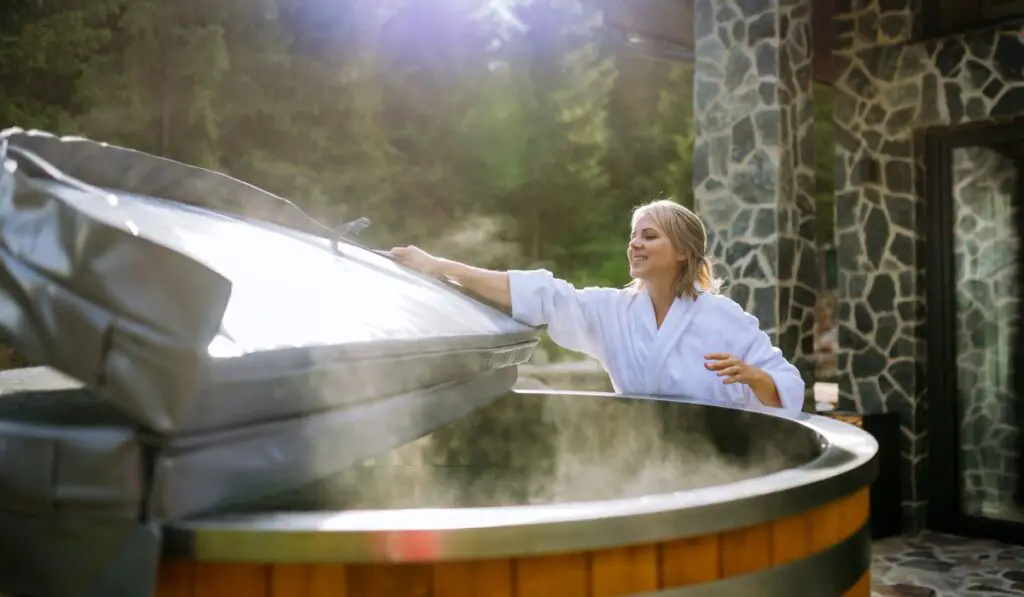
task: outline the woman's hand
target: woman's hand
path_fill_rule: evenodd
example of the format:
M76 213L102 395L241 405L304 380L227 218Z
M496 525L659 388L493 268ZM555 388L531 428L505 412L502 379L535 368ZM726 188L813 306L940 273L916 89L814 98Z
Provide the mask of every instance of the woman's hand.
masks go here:
M414 246L407 246L391 248L390 253L397 261L406 266L425 274L432 276L436 276L441 275L444 261Z
M719 376L726 385L740 383L748 386L762 403L771 406L781 406L781 401L774 381L769 375L759 368L744 362L736 356L726 353L712 353L704 356L707 360L705 367Z
M745 363L737 357L726 353L712 353L704 356L707 360L705 366L708 370L716 372L719 377L723 377L723 384L743 383L748 386L758 381L763 372L758 368Z
M390 253L399 263L430 276L443 277L450 281L458 283L471 292L496 305L506 308L511 308L511 291L507 273L478 268L451 260L434 256L414 246L392 248Z

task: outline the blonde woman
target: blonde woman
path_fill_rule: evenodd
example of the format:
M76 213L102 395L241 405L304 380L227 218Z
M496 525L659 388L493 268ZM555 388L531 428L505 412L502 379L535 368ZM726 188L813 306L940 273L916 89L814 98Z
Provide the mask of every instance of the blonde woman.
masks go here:
M397 247L391 250L398 261L424 273L450 278L480 296L511 309L513 317L532 326L547 325L551 339L564 348L590 355L602 364L618 393L692 397L729 403L762 404L798 412L803 407L805 385L799 373L760 329L758 320L729 298L719 295L706 252L706 230L700 218L690 210L670 200L658 200L635 209L627 252L632 283L626 288L576 288L545 270L499 272L479 268L430 255L415 247Z

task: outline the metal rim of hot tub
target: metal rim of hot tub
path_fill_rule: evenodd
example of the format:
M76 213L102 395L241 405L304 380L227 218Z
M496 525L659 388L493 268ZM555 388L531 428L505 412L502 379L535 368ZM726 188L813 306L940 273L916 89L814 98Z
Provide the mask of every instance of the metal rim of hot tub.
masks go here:
M543 577L562 595L571 584L569 577L581 572L573 557L604 558L604 581L590 569L586 595L716 596L756 594L762 597L792 596L796 585L815 597L869 595L868 488L876 472L877 443L871 435L849 424L809 414L758 407L726 406L699 400L552 390L521 390L521 394L576 395L679 402L744 411L790 420L813 431L821 442L822 454L804 465L751 479L676 493L616 500L491 508L333 512L227 516L172 524L166 529L165 568L187 562L234 567L239 571L260 563L280 570L260 572L278 584L294 574L344 574L343 569L425 564L447 567L449 575L485 578L488 564L512 562L519 595L548 593L532 583ZM655 578L615 581L609 570L622 570L644 554L653 556ZM724 565L725 542L744 553L741 561ZM673 571L664 569L665 551L687 564ZM768 544L768 561L753 548L758 541ZM803 547L785 543L801 533L808 535ZM719 554L717 563L706 559L711 552ZM708 537L718 542L711 549ZM176 593L164 590L161 597Z

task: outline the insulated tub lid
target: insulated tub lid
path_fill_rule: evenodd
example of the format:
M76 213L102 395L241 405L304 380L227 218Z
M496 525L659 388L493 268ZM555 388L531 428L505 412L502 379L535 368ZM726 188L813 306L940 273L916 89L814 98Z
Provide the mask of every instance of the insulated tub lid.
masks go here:
M0 324L16 347L38 363L54 367L82 380L149 428L165 434L219 428L298 415L477 376L526 361L537 340L538 331L448 285L413 272L381 254L350 242L335 243L301 220L294 205L231 177L147 154L82 139L12 130L0 134L0 194L0 269L5 274L0 289Z

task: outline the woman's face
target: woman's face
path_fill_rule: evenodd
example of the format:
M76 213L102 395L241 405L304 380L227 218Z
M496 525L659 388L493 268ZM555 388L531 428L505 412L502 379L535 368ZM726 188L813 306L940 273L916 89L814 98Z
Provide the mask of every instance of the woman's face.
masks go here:
M629 261L629 269L631 277L645 281L652 280L675 280L684 259L683 255L676 250L663 230L657 226L649 215L643 215L637 221L631 233L627 254Z

